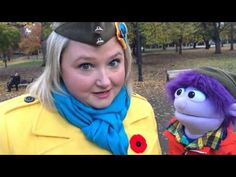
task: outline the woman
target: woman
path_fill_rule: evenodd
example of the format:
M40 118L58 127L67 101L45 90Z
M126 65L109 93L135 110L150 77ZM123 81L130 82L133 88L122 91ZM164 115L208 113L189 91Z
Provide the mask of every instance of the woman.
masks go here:
M124 23L94 22L70 22L66 23L53 23L53 31L49 37L47 43L47 63L44 71L40 77L28 89L28 95L24 95L1 104L0 107L0 152L6 154L10 153L15 154L112 154L116 155L137 154L161 154L156 121L155 120L153 109L146 99L136 94L132 94L130 73L131 71L131 54L127 39L127 29Z

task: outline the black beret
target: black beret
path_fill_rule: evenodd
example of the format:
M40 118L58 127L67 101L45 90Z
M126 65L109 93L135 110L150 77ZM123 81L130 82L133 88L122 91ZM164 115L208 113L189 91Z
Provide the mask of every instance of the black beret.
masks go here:
M53 30L57 33L72 40L92 45L97 46L103 45L113 37L116 36L119 41L120 37L124 39L126 43L126 38L127 28L121 28L123 27L122 25L120 29L120 26L118 22L57 22L54 24L54 28ZM124 47L122 43L123 48L127 48L126 47L125 45Z

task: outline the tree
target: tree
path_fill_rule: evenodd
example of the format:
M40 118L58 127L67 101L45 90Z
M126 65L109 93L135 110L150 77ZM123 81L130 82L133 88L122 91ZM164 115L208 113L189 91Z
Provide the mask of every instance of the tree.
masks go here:
M21 50L28 55L28 57L34 53L38 54L38 50L40 49L41 45L41 37L42 27L41 23L36 22L31 25L29 25L25 26L25 36L23 36L19 45Z
M46 49L47 39L50 34L52 31L51 26L51 22L43 22L42 25L41 41L41 46L43 57L43 61L42 66L45 66L46 64Z
M140 25L141 33L145 40L147 45L157 45L162 46L163 50L165 50L168 44L172 43L176 44L176 50L180 55L182 52L182 45L190 42L191 41L196 40L196 35L197 27L196 23L190 22L147 22L143 23L140 23Z
M143 81L142 72L142 62L141 47L141 41L139 28L139 24L138 22L134 22L132 23L135 34L135 42L136 40L135 44L137 45L136 49L137 49L136 53L137 51L137 57L136 55L137 59L136 58L137 63L136 61L138 68L138 81Z
M229 24L222 22L202 22L202 25L206 33L209 37L209 38L213 40L215 44L215 54L221 54L221 44L222 40L221 42L222 33L226 30L228 29Z
M128 37L127 35L129 41L128 42L131 48L133 56L136 56L137 55L136 50L137 52L136 47L137 47L136 44L136 35L134 27L134 23L136 22L127 22L125 23L128 29L128 35L127 33Z
M236 23L234 22L225 22L225 26L226 26L224 31L222 31L221 36L223 41L225 42L229 42L230 44L230 50L234 50L234 45L235 29L235 25Z
M6 56L3 58L8 58L6 59L10 60L13 49L14 51L17 47L18 49L18 44L20 40L20 34L19 30L15 27L6 23L2 22L1 24L0 22L0 54L1 52L3 56ZM5 62L5 66L7 66L6 64Z
M152 22L144 22L146 23L141 23L140 27L141 29L141 33L144 38L146 42L146 45L150 45L148 46L154 45L156 44L161 45L164 50L166 49L166 44L170 43L172 42L170 38L170 31L168 27L168 23Z
M233 22L231 22L230 27L230 41L231 45L230 50L234 50L234 26Z
M179 52L179 54L182 54L182 47L184 43L187 43L193 39L195 34L197 30L196 26L194 22L170 22L172 23L168 23L168 27L170 31L170 38L176 45L176 52Z

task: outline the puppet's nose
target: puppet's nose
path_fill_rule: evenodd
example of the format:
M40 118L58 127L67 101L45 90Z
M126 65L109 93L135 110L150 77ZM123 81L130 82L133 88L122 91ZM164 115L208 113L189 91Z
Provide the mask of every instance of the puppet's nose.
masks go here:
M176 99L175 99L174 103L175 109L181 111L185 110L187 104L185 99L183 98L178 98Z

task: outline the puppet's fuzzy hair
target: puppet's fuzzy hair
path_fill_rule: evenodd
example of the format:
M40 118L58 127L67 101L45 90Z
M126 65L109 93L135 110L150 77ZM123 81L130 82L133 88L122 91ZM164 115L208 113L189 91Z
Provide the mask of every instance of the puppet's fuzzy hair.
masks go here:
M175 96L175 91L179 88L185 88L190 86L195 88L203 92L207 97L214 105L219 113L224 115L225 119L223 126L227 127L230 123L234 123L236 119L236 117L230 116L228 113L229 106L233 103L235 103L236 101L235 99L220 82L213 78L204 74L194 71L187 71L179 74L176 78L176 79L169 81L166 85L167 96L173 101L174 101Z

